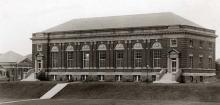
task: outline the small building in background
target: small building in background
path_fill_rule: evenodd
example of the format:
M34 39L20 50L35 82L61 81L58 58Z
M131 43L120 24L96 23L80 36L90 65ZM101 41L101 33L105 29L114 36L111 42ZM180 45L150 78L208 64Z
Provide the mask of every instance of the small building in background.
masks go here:
M0 80L16 81L20 80L24 78L24 75L23 74L28 71L28 70L32 68L32 61L31 57L27 56L23 56L19 54L12 51L10 51L0 55Z

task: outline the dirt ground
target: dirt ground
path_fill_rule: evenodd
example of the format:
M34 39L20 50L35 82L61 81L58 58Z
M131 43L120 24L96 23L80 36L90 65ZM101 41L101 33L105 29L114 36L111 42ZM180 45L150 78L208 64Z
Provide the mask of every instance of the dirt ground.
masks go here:
M49 100L36 100L26 101L10 103L0 104L1 105L220 105L220 103L216 102L202 102L184 101L168 101L152 100L153 101L145 100L126 100L108 99L51 99Z

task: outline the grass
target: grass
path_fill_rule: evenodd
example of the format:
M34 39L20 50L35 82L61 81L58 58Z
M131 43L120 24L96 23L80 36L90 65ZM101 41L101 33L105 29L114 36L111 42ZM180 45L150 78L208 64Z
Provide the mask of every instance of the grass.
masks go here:
M71 83L60 92L51 100L40 100L23 102L8 104L11 105L41 105L39 104L46 105L67 105L71 103L71 105L125 105L168 105L184 105L215 105L220 104L220 83L218 82L216 83L202 84L154 84L139 82L140 83L130 82L80 82L78 83ZM44 94L56 84L56 82L50 82L10 82L0 83L0 100L1 98L3 101L12 100L31 99L38 98Z
M29 99L38 98L48 91L50 89L55 85L55 83L41 82L1 82L0 85L0 99L11 99L9 100L14 99Z
M214 102L201 102L183 101L160 101L140 100L131 100L111 99L53 99L51 100L40 100L30 101L22 102L3 104L4 105L219 105L220 103Z
M139 100L167 100L194 101L203 101L216 102L220 102L220 84L171 84L173 85L167 84L157 84L135 83L115 83L109 82L111 83L92 82L94 83L88 82L90 83L79 83L71 84L66 87L53 98L58 99L118 99Z

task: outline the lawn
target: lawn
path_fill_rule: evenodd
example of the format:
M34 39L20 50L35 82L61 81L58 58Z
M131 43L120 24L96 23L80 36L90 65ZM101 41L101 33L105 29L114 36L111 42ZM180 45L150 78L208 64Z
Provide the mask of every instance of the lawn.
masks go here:
M220 103L214 102L202 102L184 101L168 101L152 100L153 101L147 100L131 100L113 99L53 99L49 100L38 100L30 101L18 102L14 103L2 104L3 105L219 105Z
M220 105L220 82L213 83L187 84L157 84L138 82L80 82L78 83L71 83L50 100L36 100L26 101L4 104L5 105L64 105L123 105ZM29 99L37 99L45 93L54 86L57 82L53 82L10 82L0 83L0 102Z

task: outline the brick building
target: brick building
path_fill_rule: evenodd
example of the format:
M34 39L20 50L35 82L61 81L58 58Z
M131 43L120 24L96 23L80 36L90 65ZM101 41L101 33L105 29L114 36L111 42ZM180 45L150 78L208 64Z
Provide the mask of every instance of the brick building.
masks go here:
M161 83L165 82L169 82L173 83L178 82L205 82L215 78L215 40L216 36L214 30L208 29L172 13L154 13L152 14L144 14L120 16L102 17L91 18L75 19L49 29L42 32L34 33L32 37L33 59L34 65L36 72L44 72L50 80L70 80L74 81L79 80L108 81L153 81Z

